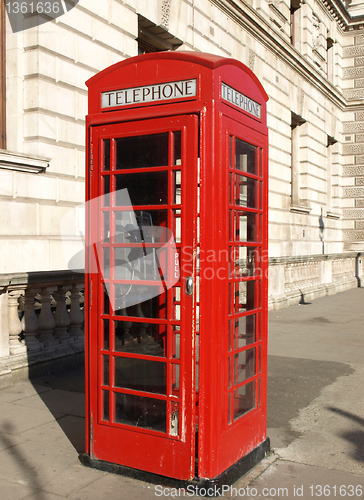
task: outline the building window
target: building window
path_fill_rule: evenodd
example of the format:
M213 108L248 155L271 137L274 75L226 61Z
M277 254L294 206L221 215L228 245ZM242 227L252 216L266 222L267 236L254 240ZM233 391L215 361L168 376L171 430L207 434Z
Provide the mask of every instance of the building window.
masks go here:
M327 52L327 77L333 84L334 82L334 48L333 50L334 45L334 41L331 37L327 37L327 46L326 50Z
M301 190L301 180L300 182L301 173L300 162L301 164L300 143L302 125L307 122L300 116L292 112L291 115L291 211L308 213L311 210L303 204L300 194Z
M183 42L179 39L167 31L165 27L156 25L151 21L139 14L138 17L138 36L137 40L138 44L138 55L152 52L156 52L170 50L176 50Z
M301 0L291 0L290 5L291 22L290 25L290 38L291 44L297 48L300 41L300 32L301 28L300 24L300 14L299 10L301 6Z

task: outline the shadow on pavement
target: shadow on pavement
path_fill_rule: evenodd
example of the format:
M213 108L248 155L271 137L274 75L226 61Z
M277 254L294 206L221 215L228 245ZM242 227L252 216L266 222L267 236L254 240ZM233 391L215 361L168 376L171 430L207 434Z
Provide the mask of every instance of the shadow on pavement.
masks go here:
M341 437L352 443L355 447L355 451L352 453L352 457L356 460L360 462L364 462L364 431L360 430L355 431L345 432L341 434ZM352 420L356 422L364 428L364 418L359 417L356 415L341 409L330 406L325 407L330 411L335 413L345 418Z
M85 450L85 368L83 363L57 372L48 373L30 379L33 385L37 390L37 386L48 387L49 391L38 391L39 396L50 411L63 431L78 453L83 453Z
M273 448L285 447L301 434L292 429L290 421L298 416L300 410L308 406L315 398L319 396L323 388L333 383L338 377L353 373L353 369L349 365L337 362L313 360L280 356L268 355L268 388L267 411L267 434L270 439Z

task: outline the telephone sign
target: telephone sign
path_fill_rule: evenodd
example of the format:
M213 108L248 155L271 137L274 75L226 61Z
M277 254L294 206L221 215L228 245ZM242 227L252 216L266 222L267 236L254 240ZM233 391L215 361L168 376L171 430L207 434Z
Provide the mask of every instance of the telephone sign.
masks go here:
M197 485L217 485L232 482L266 454L269 447L266 430L267 352L267 259L268 165L266 110L267 95L256 76L241 62L209 54L186 52L162 52L142 55L117 63L89 79L89 114L87 118L87 199L91 201L87 215L86 328L86 453L82 460L91 466L128 474L152 474Z

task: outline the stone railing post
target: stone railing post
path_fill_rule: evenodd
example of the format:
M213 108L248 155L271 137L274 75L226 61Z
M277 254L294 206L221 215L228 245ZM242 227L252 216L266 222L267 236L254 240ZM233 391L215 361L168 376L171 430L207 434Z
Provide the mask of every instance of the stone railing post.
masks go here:
M70 324L70 316L67 310L66 305L66 298L65 294L68 289L68 286L58 286L57 291L53 295L56 301L56 309L54 317L55 321L55 337L62 343L67 343L71 338L68 332L68 327Z
M39 350L45 345L37 339L36 335L39 330L39 323L38 318L35 312L35 297L39 291L38 289L30 288L25 291L24 310L24 315L22 321L22 325L24 333L24 339L27 350L32 351Z
M8 314L9 328L9 351L11 355L18 354L26 352L26 347L23 340L22 342L19 336L23 330L21 322L19 316L19 298L23 295L24 291L21 289L17 289L8 291L8 300L9 310Z
M55 321L54 316L51 310L51 295L54 291L56 287L48 286L41 289L41 312L39 318L39 324L41 339L44 343L46 347L52 347L60 342L54 337L53 333L55 325Z
M84 315L83 311L80 306L80 292L83 288L85 284L81 283L79 284L75 284L72 286L71 293L70 297L71 297L70 322L70 326L69 330L71 336L75 338L75 340L81 340L84 333L82 329L82 325L84 321Z

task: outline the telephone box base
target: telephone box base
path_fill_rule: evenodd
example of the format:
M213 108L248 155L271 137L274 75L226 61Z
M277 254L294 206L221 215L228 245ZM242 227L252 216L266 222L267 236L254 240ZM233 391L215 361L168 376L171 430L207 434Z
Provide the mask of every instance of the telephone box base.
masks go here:
M267 437L261 444L221 474L212 479L195 477L193 480L179 480L135 469L101 460L91 458L88 454L84 453L80 455L80 460L83 465L105 471L140 480L164 487L171 488L182 488L187 489L195 494L200 496L213 497L221 496L224 487L233 485L238 479L248 472L266 456L270 450L270 441Z

